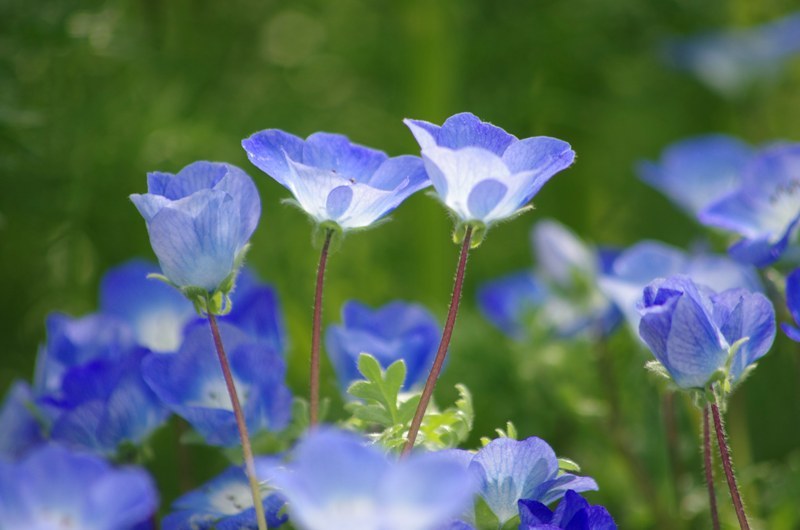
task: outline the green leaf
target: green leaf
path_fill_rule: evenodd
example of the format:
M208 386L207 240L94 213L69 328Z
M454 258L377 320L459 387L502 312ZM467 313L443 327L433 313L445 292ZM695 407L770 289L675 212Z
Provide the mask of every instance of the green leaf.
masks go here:
M398 395L405 379L406 369L404 361L399 360L391 364L384 373L379 362L372 356L363 352L359 357L358 368L366 380L357 381L350 385L347 392L351 395L364 401L349 404L348 409L355 419L377 423L385 428L400 423L398 412Z

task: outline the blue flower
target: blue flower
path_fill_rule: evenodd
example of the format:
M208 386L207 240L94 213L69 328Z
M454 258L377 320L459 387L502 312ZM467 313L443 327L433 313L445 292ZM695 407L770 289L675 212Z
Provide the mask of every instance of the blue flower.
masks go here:
M697 282L718 291L739 287L752 291L761 291L761 284L756 270L751 267L740 264L724 256L705 254L689 255L674 247L656 241L642 241L623 251L614 261L609 270L605 271L599 278L599 287L612 300L622 312L634 333L638 336L639 322L641 317L637 308L637 302L642 298L642 291L652 280L679 274L687 275Z
M100 292L100 313L117 317L130 325L138 343L152 351L161 352L173 352L180 346L184 326L197 315L190 302L174 289L161 282L146 278L149 274L161 272L156 265L143 260L132 260L108 270L101 281Z
M478 480L480 485L480 494L502 525L518 513L518 501L524 499L549 504L561 498L567 490L584 491L597 489L597 484L593 479L559 472L558 460L550 445L535 436L522 441L505 438L495 439L475 454L468 468Z
M74 528L84 530L131 530L150 527L148 522L157 509L158 499L155 487L149 476L141 469L133 467L114 469L106 462L94 456L72 452L55 445L46 445L33 451L17 463L0 462L0 528L13 529L35 529Z
M741 94L758 80L776 77L788 59L800 53L800 14L794 14L769 23L747 29L725 30L674 41L668 45L667 51L671 60L678 67L694 74L699 80L713 89L727 96L733 96Z
M291 192L299 206L318 223L334 223L344 230L368 227L392 211L413 193L430 185L419 157L407 156L389 157L383 152L352 143L343 135L324 133L314 133L305 140L277 129L269 129L256 133L241 142L251 162Z
M165 530L253 530L258 529L251 490L245 472L239 467L231 467L196 490L188 493L175 500L172 506L172 512L163 519L161 527ZM279 494L264 494L263 504L269 528L277 528L287 521L288 517L280 512L286 502ZM257 457L256 462L257 468L262 466L265 459Z
M677 142L664 150L660 163L643 162L637 167L640 178L663 193L694 217L708 205L737 188L742 179L743 170L754 154L752 148L738 139L724 135L706 135Z
M520 523L519 530L616 530L617 526L606 509L601 506L590 506L586 500L573 490L569 490L565 494L555 511L551 511L547 506L540 502L529 500L519 500Z
M596 286L598 275L610 269L615 253L605 250L597 250L586 245L564 226L552 220L543 220L535 225L531 235L537 265L535 273L521 272L484 284L478 294L480 307L486 317L504 331L518 340L523 339L529 334L533 320L540 321L543 327L561 337L570 337L586 332L609 334L620 321L619 312L614 305Z
M777 146L763 150L745 169L741 186L735 191L712 204L700 213L700 220L705 224L725 229L740 234L743 238L730 248L729 252L735 259L761 267L769 265L778 259L795 237L800 226L800 144Z
M800 269L797 269L787 277L786 284L786 298L787 306L796 324L800 327ZM794 341L800 342L800 329L784 322L782 326L783 331Z
M521 140L469 113L460 113L448 118L441 127L425 121L408 119L404 121L419 143L426 170L438 195L447 207L463 222L480 222L486 225L515 215L531 200L551 177L572 164L575 154L568 143L551 137L534 137Z
M168 408L185 419L212 445L230 446L240 443L232 406L208 326L203 322L196 322L188 327L184 341L176 354L153 354L142 362L143 378ZM291 395L284 382L286 365L279 353L228 323L220 322L219 326L248 428L254 434L265 429L278 432L288 424L291 411Z
M458 516L473 503L474 484L464 467L439 453L412 454L409 458L397 461L353 434L319 427L307 435L294 450L292 459L286 468L274 468L270 474L270 480L286 498L293 524L305 530L338 530L361 529L401 530L436 530Z
M731 289L718 294L704 286L699 286L686 276L675 276L665 279L658 279L646 286L640 305L642 317L639 327L641 337L678 386L685 388L705 388L716 376L717 371L722 370L728 382L734 384L739 380L745 369L767 353L773 342L776 330L774 308L767 298L759 293L752 293L743 289Z
M287 341L284 323L277 292L272 286L259 280L253 271L244 266L237 277L236 288L231 297L233 302L229 313L219 318L220 322L225 322L235 325L238 329L247 333L253 339L266 345L275 351L283 355L286 351Z
M21 381L17 381L12 384L4 400L0 406L0 457L17 458L31 448L41 443L44 439L43 429L39 419L35 417L32 411L35 406L35 399L31 389L27 384Z
M158 172L148 174L148 194L133 194L130 198L146 221L151 243L166 278L179 288L198 288L212 293L225 285L234 273L249 240L258 223L261 211L260 201L256 187L248 175L239 168L225 163L195 162L185 167L176 175Z
M360 353L368 353L375 357L384 369L397 360L404 360L407 370L404 389L408 390L422 383L427 375L437 350L441 330L434 316L421 305L396 301L374 310L356 301L348 301L342 309L343 325L330 325L326 334L326 350L331 360L342 388L347 388L352 382L361 378L356 367Z

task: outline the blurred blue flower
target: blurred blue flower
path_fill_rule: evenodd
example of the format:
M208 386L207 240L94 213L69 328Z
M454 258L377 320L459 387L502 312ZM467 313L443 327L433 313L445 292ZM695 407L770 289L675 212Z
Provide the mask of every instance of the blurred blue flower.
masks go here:
M545 441L535 437L520 441L508 438L499 438L492 441L476 453L471 459L469 469L476 477L480 486L480 494L502 525L518 513L518 500L528 500L549 504L561 498L568 489L579 492L598 489L594 479L560 472L558 460L552 449Z
M538 501L526 500L519 501L520 523L519 530L616 530L617 527L613 519L605 508L601 506L590 506L584 498L573 490L569 490L565 494L555 511L551 511L546 505Z
M796 238L800 221L800 144L774 146L761 151L745 169L741 186L730 194L713 203L700 213L700 222L740 234L743 238L730 248L729 252L735 259L761 267L766 266L776 261Z
M40 530L62 528L73 528L83 530L128 530L152 528L148 521L155 513L158 503L157 491L151 479L144 470L133 467L114 469L106 462L94 456L72 452L55 445L46 445L33 451L16 463L0 461L0 528Z
M176 354L153 354L142 362L143 378L168 408L188 421L210 445L231 446L240 442L233 411L210 331L206 323L199 321L187 327L184 341ZM288 424L291 411L291 395L285 384L286 365L279 353L228 323L220 322L219 327L248 428L254 434L265 429L278 432Z
M797 325L800 326L800 268L798 268L787 277L786 284L786 300L789 311ZM784 322L782 326L783 331L794 341L800 342L800 329Z
M343 135L324 133L314 133L305 140L277 129L269 129L256 133L241 142L251 162L291 192L300 208L319 223L332 222L344 230L367 227L392 211L412 194L430 184L420 159L409 155L390 158L383 152L353 143Z
M196 490L183 495L173 502L172 512L162 520L162 530L254 530L258 529L251 490L245 472L239 467L231 467ZM278 528L289 518L284 514L280 513L286 502L278 493L264 494L263 504L269 528ZM256 466L260 467L264 459L256 457Z
M191 303L177 291L164 283L146 278L149 274L162 272L156 265L144 260L131 260L116 267L109 269L103 277L100 287L100 312L121 319L130 325L138 343L152 351L161 352L172 352L178 349L182 340L183 328L196 314Z
M541 136L519 140L502 129L479 119L471 113L461 113L450 117L440 126L421 120L404 120L419 144L427 172L437 193L446 206L462 221L479 221L486 225L512 216L520 211L552 176L571 165L575 156L569 144L559 139Z
M800 53L800 14L793 14L772 22L751 28L719 31L682 39L676 39L667 44L667 52L670 59L677 67L691 72L703 83L726 96L735 96L741 94L758 80L776 77L781 71L787 61Z
M737 188L741 181L744 168L754 154L752 148L738 139L724 135L706 135L676 142L663 151L660 163L645 161L638 164L638 172L641 179L663 193L692 216L696 216L701 210L716 200Z
M400 461L396 461L354 434L322 428L309 432L293 451L293 457L286 468L277 467L270 472L270 480L286 498L293 524L305 530L339 530L362 529L400 530L437 530L471 506L475 490L473 482L464 467L439 453L418 453Z
M0 407L0 457L18 458L29 449L41 443L44 439L43 426L34 414L35 406L35 399L31 389L27 383L20 381L16 381L10 387Z
M441 330L434 316L421 305L395 301L374 310L356 301L347 301L342 309L343 325L329 325L326 334L326 349L336 372L341 387L345 389L353 382L361 378L356 367L360 353L368 353L375 357L384 369L401 358L405 363L407 370L404 389L409 390L424 382L436 353Z
M724 256L709 254L700 254L690 255L677 248L655 241L643 241L632 246L621 253L614 261L611 267L600 276L599 285L601 289L619 308L633 331L638 337L640 315L636 306L646 285L655 279L681 274L691 277L696 282L707 286L716 291L740 287L752 291L760 291L762 287L756 270L749 266L742 265Z
M646 287L640 306L642 317L639 327L641 337L678 386L685 388L704 388L719 370L724 370L729 383L735 384L747 367L766 354L773 343L776 331L774 307L765 296L742 289L731 289L718 294L704 286L698 285L685 275L655 280ZM747 340L734 347L742 338Z
M515 339L524 339L530 331L534 319L560 337L571 337L584 332L606 334L614 330L620 320L620 314L616 307L597 287L597 276L610 268L617 253L588 247L566 227L552 220L542 220L534 226L531 235L537 266L535 272L520 272L485 283L478 291L479 306L486 318Z
M196 162L185 167L175 175L167 173L155 172L148 174L148 194L131 194L131 199L146 221L151 243L165 277L179 288L192 287L214 292L234 273L238 261L258 223L261 211L260 201L256 187L248 175L239 168L226 163Z
M233 302L229 313L219 318L219 322L226 322L232 324L255 340L264 344L282 355L286 353L287 345L286 332L277 292L272 286L259 280L254 272L244 266L237 277L236 288L231 297Z
M142 379L140 364L151 353L136 345L131 327L114 317L98 314L75 319L59 314L48 316L47 325L48 331L46 344L39 351L34 389L37 405L49 424L52 438L73 447L91 450L106 455L113 455L122 443L141 443L166 420L168 412Z

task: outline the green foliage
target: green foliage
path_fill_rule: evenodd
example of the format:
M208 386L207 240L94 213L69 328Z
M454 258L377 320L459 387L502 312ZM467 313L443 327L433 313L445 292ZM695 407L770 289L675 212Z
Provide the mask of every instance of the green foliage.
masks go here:
M359 371L365 379L352 383L348 389L349 394L359 400L347 403L346 408L351 415L346 424L350 427L370 434L379 443L392 450L398 450L405 444L407 432L421 397L420 393L402 395L401 391L406 375L406 367L403 360L394 361L384 372L377 360L369 354L361 353L358 362ZM474 414L471 396L465 385L457 384L458 397L453 406L439 412L431 403L423 419L418 438L418 443L431 450L455 447L467 439L472 429Z

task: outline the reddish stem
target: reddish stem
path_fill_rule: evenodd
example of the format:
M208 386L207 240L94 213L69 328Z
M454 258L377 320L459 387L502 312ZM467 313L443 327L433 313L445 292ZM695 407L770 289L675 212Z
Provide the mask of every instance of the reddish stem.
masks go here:
M407 440L402 452L404 456L410 453L415 443L420 427L447 354L458 311L468 255L472 236L472 226L467 226L462 245L450 304L446 323L436 356L427 379L417 408L407 436Z
M323 295L324 277L333 230L327 229L325 238L321 252L317 273L315 297L313 312L312 333L312 342L310 358L310 424L313 426L317 424L319 420L319 399L320 362L319 358L320 346L322 301Z
M710 412L707 404L703 410L703 450L705 478L707 485L713 530L720 530L720 526L716 498L713 473L713 463L710 430L709 414Z
M711 403L711 408L721 460L732 499L741 530L749 530L749 525L734 473L726 435L721 419L719 409L717 403Z

